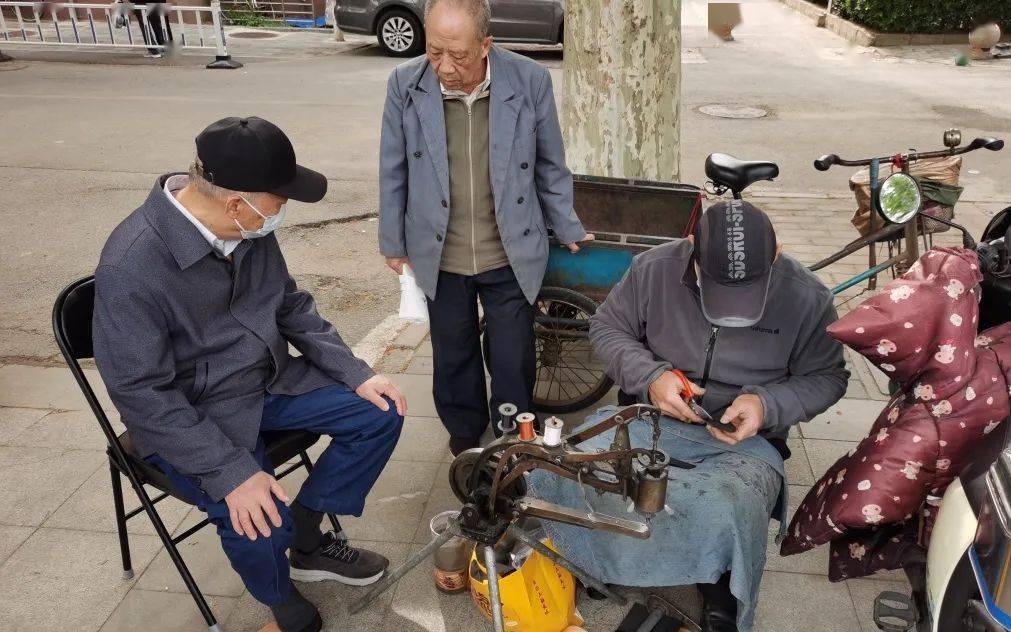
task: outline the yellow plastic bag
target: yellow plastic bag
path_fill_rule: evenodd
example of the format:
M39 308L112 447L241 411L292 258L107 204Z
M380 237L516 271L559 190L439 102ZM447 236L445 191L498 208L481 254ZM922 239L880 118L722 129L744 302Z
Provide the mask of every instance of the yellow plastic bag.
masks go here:
M503 606L503 614L505 629L511 632L561 632L570 626L581 626L583 621L575 609L575 581L570 572L555 564L535 550L521 568L499 579L500 596ZM470 592L476 605L486 618L491 619L491 608L486 570L482 560L477 557L481 547L476 547L470 562ZM552 550L556 550L550 540L544 540L545 544Z

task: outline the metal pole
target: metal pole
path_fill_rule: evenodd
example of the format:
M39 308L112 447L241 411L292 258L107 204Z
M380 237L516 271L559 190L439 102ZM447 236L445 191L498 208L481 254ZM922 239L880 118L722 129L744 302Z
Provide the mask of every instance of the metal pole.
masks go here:
M509 526L508 532L518 539L555 563L569 571L585 585L592 587L620 606L624 606L628 603L626 599L614 592L602 582L587 573L559 554L553 551L537 539L531 536L525 531L514 525Z
M240 68L244 65L233 60L227 50L225 40L225 34L220 15L221 9L219 0L211 0L210 5L210 10L213 27L214 35L216 39L216 59L212 62L207 64L206 68L211 69L235 69Z
M495 555L493 546L484 546L484 558L489 588L489 598L491 605L493 623L495 632L504 632L504 624L502 606L500 599L499 580L496 565Z
M660 608L655 608L650 613L646 620L637 628L636 632L652 632L655 626L660 622L664 615L664 613Z
M451 538L459 534L456 519L451 519L445 531L433 539L422 549L415 554L402 565L388 574L367 593L358 600L350 604L348 609L351 614L356 614L370 605L384 592L402 578L425 559L431 555Z

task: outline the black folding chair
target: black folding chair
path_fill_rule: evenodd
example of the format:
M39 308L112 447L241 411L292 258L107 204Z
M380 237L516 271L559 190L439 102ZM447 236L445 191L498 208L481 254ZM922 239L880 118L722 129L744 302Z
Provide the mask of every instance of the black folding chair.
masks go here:
M154 505L170 496L190 503L159 469L135 455L128 431L117 435L80 364L80 360L93 357L92 324L95 289L94 276L89 276L73 283L63 290L55 302L53 313L53 329L58 346L107 439L113 496L123 565L123 578L129 580L133 575L126 521L143 512L147 513L177 570L212 632L220 632L221 628L180 554L177 545L209 523L206 519L178 536L171 536ZM276 474L279 479L302 467L311 472L314 465L307 452L321 437L306 431L263 432L267 456L276 469L297 458L296 462ZM141 502L141 507L125 512L120 475L127 477ZM334 515L327 514L336 532L341 533L340 524ZM144 485L150 485L161 492L155 498L149 496Z

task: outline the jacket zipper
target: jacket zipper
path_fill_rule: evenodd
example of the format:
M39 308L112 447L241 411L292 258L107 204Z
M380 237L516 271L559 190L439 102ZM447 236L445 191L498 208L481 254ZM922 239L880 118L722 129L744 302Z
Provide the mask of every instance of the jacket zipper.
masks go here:
M470 185L470 204L471 226L472 250L472 258L473 274L477 275L476 238L475 215L474 207L475 205L474 190L473 148L472 103L466 103L468 122L468 154Z
M711 328L710 336L706 347L705 362L699 386L705 388L708 380L715 348L720 328L714 324Z

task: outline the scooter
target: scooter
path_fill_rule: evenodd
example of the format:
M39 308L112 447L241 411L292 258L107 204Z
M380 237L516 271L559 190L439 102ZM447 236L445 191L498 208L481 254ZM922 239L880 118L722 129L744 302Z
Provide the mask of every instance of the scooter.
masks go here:
M873 620L881 631L892 632L1001 632L1011 629L1011 583L1007 582L1011 564L1011 422L1009 418L980 449L976 460L945 490L926 554L905 564L904 569L912 587L911 595L887 591L876 597ZM977 245L965 228L952 222L941 221L963 232L963 246L977 250L984 278L981 286L980 331L1011 320L1011 206L994 216ZM916 196L909 195L911 178L903 174L895 174L889 178L909 178L881 188L882 208L900 209L904 202L897 198L885 200L890 192L906 192L904 200L913 200Z

